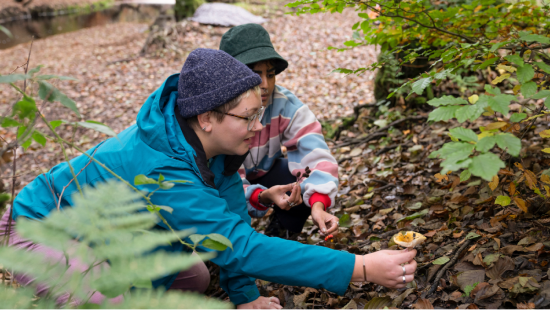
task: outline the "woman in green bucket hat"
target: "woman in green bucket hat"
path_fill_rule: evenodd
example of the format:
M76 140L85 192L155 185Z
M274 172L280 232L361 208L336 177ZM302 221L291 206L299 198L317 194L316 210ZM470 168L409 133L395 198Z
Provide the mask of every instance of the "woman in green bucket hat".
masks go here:
M239 172L243 180L249 213L254 217L263 217L270 206L274 208L274 214L265 234L272 236L280 236L279 228L285 228L293 232L300 232L310 214L314 222L319 228L322 235L328 235L338 229L338 218L325 211L334 204L338 185L338 163L331 154L322 134L321 125L309 108L287 89L276 84L276 75L288 68L288 62L275 51L268 32L261 26L256 24L245 24L231 29L224 34L220 44L220 48L250 68L262 78L262 103L265 108L265 114L262 120L263 129L255 134L250 151ZM302 195L285 195L294 184L300 184L298 190ZM283 158L281 146L287 147L287 158ZM308 178L303 178L306 168L311 171Z

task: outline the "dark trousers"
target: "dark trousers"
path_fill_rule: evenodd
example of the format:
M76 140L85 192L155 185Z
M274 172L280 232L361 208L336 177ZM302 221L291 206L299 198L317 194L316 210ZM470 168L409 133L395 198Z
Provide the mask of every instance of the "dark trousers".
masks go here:
M311 213L311 209L303 203L288 210L281 210L278 206L274 206L274 213L283 227L293 232L300 233L307 219ZM278 158L275 162L271 170L265 175L257 179L250 181L253 184L259 184L269 188L278 185L285 185L296 182L296 177L291 174L288 167L288 159L284 158ZM288 192L289 196L292 193Z

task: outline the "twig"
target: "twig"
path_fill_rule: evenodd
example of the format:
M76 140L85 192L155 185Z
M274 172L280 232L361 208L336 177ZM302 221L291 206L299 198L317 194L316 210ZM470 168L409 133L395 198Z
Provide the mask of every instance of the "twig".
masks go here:
M31 45L29 51L29 52L25 69L25 75L27 74L30 61L31 51L32 53L32 48L34 40L34 36L32 36L31 41ZM27 78L26 80L25 78L24 83L23 92L26 93Z
M9 244L11 230L13 211L13 205L15 193L16 174L16 163L17 159L16 154L17 149L14 149L14 155L12 173L12 181L11 196L10 209L8 221L8 224L6 228L4 233L5 239L5 244L6 248ZM3 271L2 283L4 286L6 275L7 270L4 266Z
M65 190L67 189L72 182L72 181L77 179L75 178L86 169L88 165L89 165L92 163L92 159L90 159L86 165L76 174L74 178L70 180L68 184L64 186L59 197L59 200L57 204L57 210L59 211L62 198L63 195ZM98 146L91 155L93 159L93 157L95 153L99 148L101 146ZM75 182L76 184L76 181Z
M367 137L366 137L362 139L358 139L347 142L337 145L336 145L332 148L338 148L350 145L364 143L386 136L388 134L385 132L379 132L368 135Z
M437 273L435 278L429 290L423 294L422 293L422 298L425 298L431 295L436 289L439 285L437 284L443 275L446 270L455 264L463 250L468 247L471 241L471 239L467 239L464 243L457 251L452 259Z

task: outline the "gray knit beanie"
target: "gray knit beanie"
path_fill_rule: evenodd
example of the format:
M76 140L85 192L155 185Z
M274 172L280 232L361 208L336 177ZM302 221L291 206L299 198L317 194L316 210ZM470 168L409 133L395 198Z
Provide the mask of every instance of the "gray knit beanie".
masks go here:
M183 118L189 118L212 110L228 102L248 90L262 83L261 78L244 64L235 59L225 52L217 50L200 48L191 52L184 64L179 77L178 86L177 103L180 113Z

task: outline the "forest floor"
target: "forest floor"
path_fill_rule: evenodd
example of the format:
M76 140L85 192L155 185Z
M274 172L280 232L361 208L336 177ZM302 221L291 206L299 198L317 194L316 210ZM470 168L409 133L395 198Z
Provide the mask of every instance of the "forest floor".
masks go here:
M401 290L391 290L372 284L352 283L343 297L323 290L285 286L258 280L262 295L278 297L286 308L431 308L542 308L550 305L548 218L547 199L533 198L527 170L540 177L550 163L538 150L546 146L537 133L547 128L547 120L534 123L534 130L527 132L521 158L512 169L501 171L497 180L489 183L478 178L461 179L456 172L442 177L438 161L427 158L431 150L449 140L448 130L454 123L426 123L427 113L407 106L376 106L373 94L374 72L368 72L360 76L331 73L332 69L365 67L377 60L376 47L360 47L351 52L340 53L327 47L340 46L352 36L351 26L359 20L355 12L295 16L285 15L280 7L272 5L257 10L267 9L269 20L264 26L270 33L276 49L291 65L277 77L277 83L293 91L324 122L339 126L343 117L357 116L356 124L341 130L338 139L327 141L340 165L340 185L337 205L329 211L340 217L340 229L331 239L323 240L309 221L302 233L288 237L299 241L362 254L382 249L397 249L390 239L401 230L411 230L425 234L428 239L418 250L417 260L419 264L414 285ZM217 48L222 35L228 28L208 26L185 22L168 47L139 55L148 37L149 25L121 23L87 29L34 41L30 68L43 64L42 72L75 77L78 81L62 81L56 85L75 101L84 119L104 122L118 133L133 124L143 102L169 75L179 72L187 54L196 48ZM34 143L27 151L18 150L18 190L62 160L62 153L50 144L43 148ZM0 74L20 73L28 55L30 43L0 51ZM78 129L75 142L85 150L107 138L104 134ZM530 212L524 212L515 205L504 206L494 205L495 197L504 193L525 198ZM48 105L41 111L50 120L78 120L68 109ZM7 87L1 86L0 92L0 113L9 108L17 96ZM216 282L216 266L210 266L214 280L207 294L217 298L227 298ZM261 232L268 225L269 217L253 221L253 225ZM8 163L2 166L5 189L12 171ZM14 139L14 133L3 131L0 135L9 141ZM494 120L483 118L477 126L484 126ZM62 136L70 139L72 132L63 132ZM544 183L536 183L543 190Z

